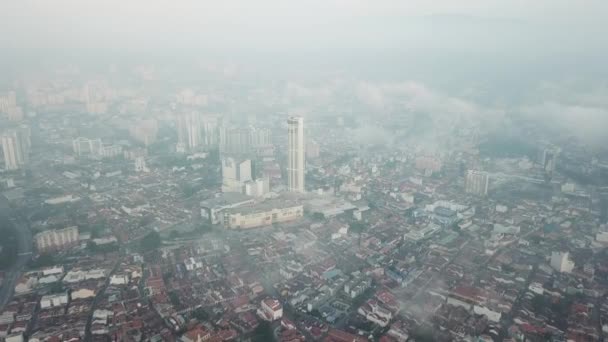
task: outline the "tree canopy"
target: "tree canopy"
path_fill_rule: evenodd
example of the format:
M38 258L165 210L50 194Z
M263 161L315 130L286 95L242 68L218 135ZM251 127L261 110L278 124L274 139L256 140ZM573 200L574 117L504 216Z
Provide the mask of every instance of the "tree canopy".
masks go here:
M145 251L153 250L158 248L160 247L162 243L161 238L159 233L155 231L152 231L142 238L140 242L140 247Z

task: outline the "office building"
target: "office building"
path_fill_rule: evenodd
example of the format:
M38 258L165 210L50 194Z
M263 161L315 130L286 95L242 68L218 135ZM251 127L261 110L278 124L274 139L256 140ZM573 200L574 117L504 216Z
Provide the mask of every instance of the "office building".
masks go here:
M222 192L237 192L242 193L244 188L245 182L251 181L253 179L252 174L252 163L250 159L240 160L228 157L222 159Z
M301 193L305 192L304 176L305 166L305 156L304 119L301 117L290 117L288 120L288 163L287 167L288 185L288 190L291 192L297 192Z
M24 166L29 161L30 139L30 135L29 128L25 127L14 129L12 129L5 132L0 136L0 140L2 147L4 157L5 167L6 170L17 170Z
M44 253L54 251L60 251L65 250L78 244L79 240L79 234L77 226L73 226L62 229L42 231L34 236L34 240L39 253Z
M474 170L468 170L466 175L465 182L465 192L471 194L482 196L486 196L488 192L489 180L489 174L486 172Z

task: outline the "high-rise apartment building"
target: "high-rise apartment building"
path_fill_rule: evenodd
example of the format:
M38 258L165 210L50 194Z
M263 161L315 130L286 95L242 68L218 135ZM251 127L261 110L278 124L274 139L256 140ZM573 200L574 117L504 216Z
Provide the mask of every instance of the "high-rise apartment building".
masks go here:
M101 139L90 139L83 137L78 137L72 141L74 153L78 156L88 155L95 156L101 156L103 149L103 145Z
M79 241L79 232L77 227L73 226L62 229L44 231L35 235L34 238L38 252L41 253L64 250L70 247L77 245Z
M4 155L5 169L10 170L16 170L21 168L28 162L30 146L30 137L29 128L25 127L21 127L16 129L12 129L5 132L0 136L0 141L2 145L3 155Z
M559 148L546 148L542 150L540 161L542 168L546 173L551 174L555 171L559 154L561 152Z
M465 184L465 192L471 194L480 195L478 196L483 196L487 195L488 191L489 181L489 176L487 172L480 171L476 170L468 170L466 175Z
M196 112L191 112L182 114L177 117L177 123L178 143L184 145L187 149L191 149L199 147L201 143L201 121L200 114Z
M191 112L189 113L182 114L177 117L177 122L178 144L187 149L196 149L196 148L213 146L217 145L219 139L218 132L221 122L221 118L216 115L202 115L197 112Z
M304 174L305 168L305 150L304 127L304 119L301 117L294 117L296 116L288 118L288 162L287 166L288 186L288 190L291 192L297 192L301 193L305 192Z
M256 128L252 126L247 127L222 127L220 134L220 151L224 154L249 154L253 152L255 148L270 145L271 143L271 134L269 129L263 128Z

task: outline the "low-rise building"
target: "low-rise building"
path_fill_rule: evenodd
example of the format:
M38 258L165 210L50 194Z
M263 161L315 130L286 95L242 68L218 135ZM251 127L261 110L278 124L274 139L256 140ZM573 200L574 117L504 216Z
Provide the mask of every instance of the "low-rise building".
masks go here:
M301 204L287 202L282 200L273 200L256 205L226 210L224 214L224 227L234 229L238 228L245 229L266 226L277 223L292 221L302 217L304 210Z

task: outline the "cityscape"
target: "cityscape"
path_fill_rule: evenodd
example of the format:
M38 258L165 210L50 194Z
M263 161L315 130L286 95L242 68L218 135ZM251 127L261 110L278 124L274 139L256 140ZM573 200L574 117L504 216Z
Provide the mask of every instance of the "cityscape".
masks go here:
M377 13L391 13L401 20L432 20L433 25L412 33L417 39L400 41L406 48L422 39L441 43L454 59L466 47L442 41L453 32L499 33L519 31L522 22L548 13L589 24L608 19L608 5L593 0L575 14L560 1L520 8L501 1L463 1L462 8L467 17L427 16L426 11L445 13L461 7L416 1L409 7L336 2L280 5L272 1L225 8L213 1L189 2L183 8L166 0L147 8L141 0L109 14L94 0L89 5L100 13L87 12L86 5L60 0L56 6L8 1L18 9L47 20L20 38L37 47L50 44L39 36L55 37L57 46L72 43L85 49L97 36L95 20L120 20L142 12L131 28L107 29L117 41L158 35L159 51L168 43L169 56L136 49L116 53L107 40L79 55L66 47L47 50L46 58L20 41L7 51L0 94L0 342L151 341L155 342L250 341L400 342L413 341L604 341L608 336L608 74L591 61L606 60L602 43L587 50L556 33L566 52L552 60L541 57L506 63L490 76L491 62L470 51L476 60L441 62L442 50L427 49L423 58L412 57L380 38L372 40L343 16L387 19ZM154 29L156 18L181 17L186 27L204 17L210 37L195 35L202 45L213 46L218 55L173 47L169 28ZM230 33L214 36L214 27L249 17L247 11L278 11L287 18L268 27L244 20L237 33L279 31L269 38L251 37L235 43ZM323 24L326 17L348 26L332 48L307 42L341 30L316 32L308 24ZM282 45L268 42L301 27L311 31ZM537 49L548 49L554 38L547 27ZM217 22L193 10L199 6L218 12ZM212 45L221 41L252 53L239 58L239 51ZM12 31L31 24L6 17ZM356 54L348 63L336 54ZM258 63L257 48L268 60ZM491 13L519 18L512 22ZM485 20L471 17L487 10ZM64 21L72 12L84 16ZM308 22L308 9L318 21ZM350 39L362 50L351 50Z

